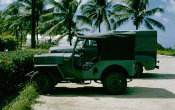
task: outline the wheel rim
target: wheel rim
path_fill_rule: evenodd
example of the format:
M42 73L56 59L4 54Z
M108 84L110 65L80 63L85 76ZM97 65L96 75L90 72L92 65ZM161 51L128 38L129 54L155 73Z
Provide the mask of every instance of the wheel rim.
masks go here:
M42 91L46 91L48 86L49 86L49 82L47 76L45 75L40 75L36 77L34 81L37 85L38 89Z
M119 79L115 77L113 78L109 81L109 84L110 88L115 89L120 88L118 87L122 84L122 80L119 80Z

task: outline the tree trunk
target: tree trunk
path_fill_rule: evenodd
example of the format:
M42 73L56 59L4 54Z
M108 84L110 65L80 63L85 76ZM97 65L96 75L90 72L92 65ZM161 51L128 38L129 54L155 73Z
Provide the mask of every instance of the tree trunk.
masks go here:
M37 44L39 44L38 33L38 29L37 32ZM38 22L37 20L36 25L38 28Z
M52 43L52 39L50 35L50 46Z
M138 26L136 26L136 30L138 30Z
M18 34L18 30L16 30L16 34L17 44L17 48L19 48L19 41Z
M137 23L135 23L136 30L138 30L139 27Z
M71 28L69 28L69 37L68 35L69 38L70 46L72 46L72 39Z
M31 48L35 48L36 44L35 37L35 30L36 26L35 17L35 10L36 0L32 0L32 29L31 42Z
M101 32L101 26L100 25L101 25L99 21L99 32L100 34Z

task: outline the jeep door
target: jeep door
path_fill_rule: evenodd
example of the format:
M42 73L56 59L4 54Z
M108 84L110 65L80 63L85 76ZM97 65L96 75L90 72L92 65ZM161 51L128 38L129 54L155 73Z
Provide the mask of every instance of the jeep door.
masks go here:
M98 52L97 53L98 48L97 50L97 44L95 40L86 40L82 48L85 54L84 53L84 58L86 61L90 61L91 60L95 57L96 57Z

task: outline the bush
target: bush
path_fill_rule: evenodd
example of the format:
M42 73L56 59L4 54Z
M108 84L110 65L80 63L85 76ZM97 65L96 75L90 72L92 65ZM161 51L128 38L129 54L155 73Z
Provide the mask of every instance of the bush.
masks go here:
M39 42L40 43L36 45L36 48L44 49L48 49L54 45L53 43L48 40L49 41L45 41Z
M9 94L15 92L19 89L18 86L20 83L25 82L25 74L33 70L33 55L38 53L40 52L44 53L49 51L47 50L16 50L18 51L14 51L2 52L0 54L0 89L0 96L2 95ZM0 98L1 100L1 96Z
M158 50L158 54L162 55L175 56L175 49L167 48L162 49L164 50Z
M26 87L20 92L19 96L14 99L10 104L2 109L3 110L27 110L31 109L30 106L33 102L34 104L36 97L37 99L38 94L34 86L35 85L28 85L30 84L26 85Z
M161 44L157 43L157 48L158 50L162 50L165 49Z
M7 49L10 50L15 50L17 48L18 44L16 40L13 36L7 35L1 35L0 38L0 51L3 51Z

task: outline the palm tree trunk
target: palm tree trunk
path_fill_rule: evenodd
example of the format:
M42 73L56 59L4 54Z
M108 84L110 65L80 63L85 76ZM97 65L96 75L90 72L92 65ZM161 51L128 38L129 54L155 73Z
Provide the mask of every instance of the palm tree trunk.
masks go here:
M39 43L38 34L38 29L37 32L37 45ZM38 21L37 19L36 25L38 28Z
M50 46L52 43L52 39L50 35Z
M69 28L69 34L68 39L69 37L70 46L72 46L72 39L71 28Z
M35 37L35 30L36 26L35 17L35 10L36 4L36 0L32 0L32 29L31 42L31 48L35 48L36 44Z
M136 30L138 30L138 25L134 25L136 26Z
M101 33L101 28L99 23L99 33Z

